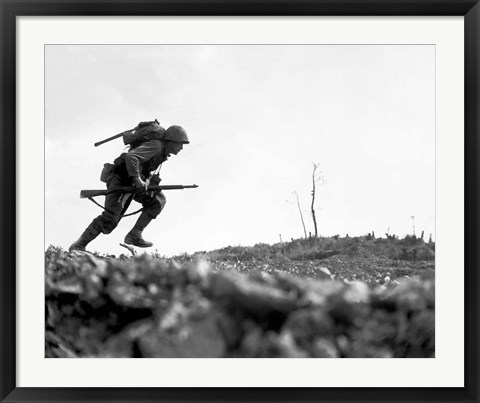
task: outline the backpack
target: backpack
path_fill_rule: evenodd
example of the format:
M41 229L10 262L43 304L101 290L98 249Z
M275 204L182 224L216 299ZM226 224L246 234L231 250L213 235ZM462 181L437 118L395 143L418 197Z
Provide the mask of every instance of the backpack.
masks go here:
M159 123L157 119L154 121L140 122L133 130L125 132L123 135L123 141L125 145L130 145L131 148L134 148L147 141L152 140L162 140L165 134L165 130Z

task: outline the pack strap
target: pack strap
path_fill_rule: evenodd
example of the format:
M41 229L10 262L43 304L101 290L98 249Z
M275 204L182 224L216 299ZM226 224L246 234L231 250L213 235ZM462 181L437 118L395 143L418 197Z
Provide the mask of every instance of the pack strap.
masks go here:
M93 197L89 197L88 199L98 206L104 210L109 212L112 214L114 214L111 210L107 209L103 206L94 200ZM125 214L121 215L120 219L126 217L131 216L137 214L143 210L143 208L140 209L134 212L127 214Z

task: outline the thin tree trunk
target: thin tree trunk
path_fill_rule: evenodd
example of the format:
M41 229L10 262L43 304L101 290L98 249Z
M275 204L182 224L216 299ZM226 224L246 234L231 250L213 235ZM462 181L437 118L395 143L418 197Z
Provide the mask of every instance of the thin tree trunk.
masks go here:
M294 194L295 193L297 199L297 203L300 214L301 219L304 231L304 237L307 238L307 234L305 225L302 212L301 209L298 196L298 194L295 190Z
M312 185L313 183L312 192L311 212L312 216L314 225L315 237L316 239L318 236L318 232L317 223L316 219L314 206L315 198L316 187L315 180L315 172L317 168L317 164L314 164L314 167L312 177Z

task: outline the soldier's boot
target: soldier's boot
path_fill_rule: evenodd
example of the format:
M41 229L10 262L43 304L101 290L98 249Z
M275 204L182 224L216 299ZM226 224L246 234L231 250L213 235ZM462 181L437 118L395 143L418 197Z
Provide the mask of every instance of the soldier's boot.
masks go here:
M142 234L143 231L150 222L151 222L152 218L146 214L147 213L142 212L136 223L130 232L126 236L124 240L125 244L133 245L138 247L145 248L153 246L153 243L143 239Z
M100 233L101 232L97 230L90 225L87 228L80 237L80 238L75 241L69 248L69 251L77 250L81 251L85 251L85 247L86 247L88 243L95 239Z

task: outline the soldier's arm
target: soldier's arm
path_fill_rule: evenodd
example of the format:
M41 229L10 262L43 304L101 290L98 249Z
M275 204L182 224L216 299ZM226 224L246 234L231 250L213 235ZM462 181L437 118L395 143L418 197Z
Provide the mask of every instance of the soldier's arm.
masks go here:
M141 164L147 161L156 155L163 152L164 148L163 143L158 140L151 140L142 144L131 151L128 152L125 156L125 160L127 171L130 177L140 177L141 168Z

